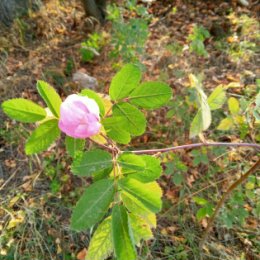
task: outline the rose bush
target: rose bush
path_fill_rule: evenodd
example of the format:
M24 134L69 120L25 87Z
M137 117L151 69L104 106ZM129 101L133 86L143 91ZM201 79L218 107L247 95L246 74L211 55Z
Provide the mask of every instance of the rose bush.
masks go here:
M99 108L97 104L94 100L87 97L74 94L69 95L61 105L60 110L60 115L59 126L60 130L68 135L68 136L76 138L87 138L91 136L95 135L99 132L101 125L100 123Z

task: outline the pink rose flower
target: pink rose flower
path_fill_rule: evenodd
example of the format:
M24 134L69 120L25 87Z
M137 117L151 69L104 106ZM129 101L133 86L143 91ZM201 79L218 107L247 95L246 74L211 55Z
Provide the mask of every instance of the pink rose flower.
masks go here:
M97 104L94 100L84 96L80 96L75 94L72 94L67 97L61 105L60 110L60 114L59 127L61 131L65 133L69 136L76 138L87 138L91 136L96 135L99 131L101 126L100 122L99 112L99 108Z

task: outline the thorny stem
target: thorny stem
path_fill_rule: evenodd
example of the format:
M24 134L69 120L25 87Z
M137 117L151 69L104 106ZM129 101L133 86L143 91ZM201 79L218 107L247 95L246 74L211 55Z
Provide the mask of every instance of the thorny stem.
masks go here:
M251 143L235 143L217 142L207 142L203 143L187 144L186 145L176 146L165 148L158 149L142 150L124 151L127 152L131 152L135 154L150 154L161 153L179 150L186 149L191 149L201 147L218 146L237 147L249 147L253 148L257 150L260 150L260 146L259 144Z
M210 218L206 229L203 235L202 239L200 243L200 247L202 248L208 236L208 235L212 228L214 222L220 210L224 204L226 200L227 200L234 189L235 189L246 180L249 176L255 172L256 172L260 165L260 158L249 170L236 181L232 184L222 196L220 200L218 201L217 205L213 214Z

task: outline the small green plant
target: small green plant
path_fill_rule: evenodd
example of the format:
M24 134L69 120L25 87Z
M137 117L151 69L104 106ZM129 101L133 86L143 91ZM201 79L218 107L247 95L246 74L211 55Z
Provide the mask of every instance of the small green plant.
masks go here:
M202 26L199 26L195 25L192 32L188 37L188 41L190 42L190 50L200 56L208 57L208 53L205 48L204 42L208 37L209 39L210 35L209 31Z
M114 5L109 7L109 18L112 22L112 33L111 44L113 48L110 55L111 57L116 59L121 58L125 64L126 63L130 62L135 64L139 64L139 59L144 53L144 46L149 34L148 28L147 19L141 18L133 18L127 21L125 21L122 15L122 10ZM134 5L129 5L133 8Z
M99 52L104 44L104 35L94 32L96 33L94 33L90 35L89 36L88 40L87 40L81 44L80 52L81 54L82 61L87 62L91 61L94 57L99 55Z

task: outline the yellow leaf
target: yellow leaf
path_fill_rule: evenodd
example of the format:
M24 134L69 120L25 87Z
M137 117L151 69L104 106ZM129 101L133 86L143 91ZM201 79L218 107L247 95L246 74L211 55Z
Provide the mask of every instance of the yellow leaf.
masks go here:
M16 196L12 198L9 203L9 207L12 208L20 198L20 196Z
M228 105L230 112L232 115L236 115L238 114L240 109L238 100L236 98L232 97L228 99Z
M105 114L107 115L111 115L112 113L112 108L113 104L112 104L110 99L109 96L103 94L99 94L103 100L104 105L105 109Z
M243 116L238 115L234 117L233 118L236 124L241 125L245 122L243 121L245 121Z
M228 84L227 87L228 88L240 88L241 87L240 82L232 82Z
M24 222L24 219L25 215L23 211L17 211L16 213L9 222L7 228L8 230L15 227Z
M99 133L98 134L91 137L91 141L92 139L93 141L98 143L99 144L107 144L107 142L105 138L102 136L106 136L106 134L105 130L103 126L101 126L101 129Z
M217 129L220 130L226 131L231 129L231 127L232 129L234 125L233 120L233 119L228 117L224 119L223 119L218 126Z

